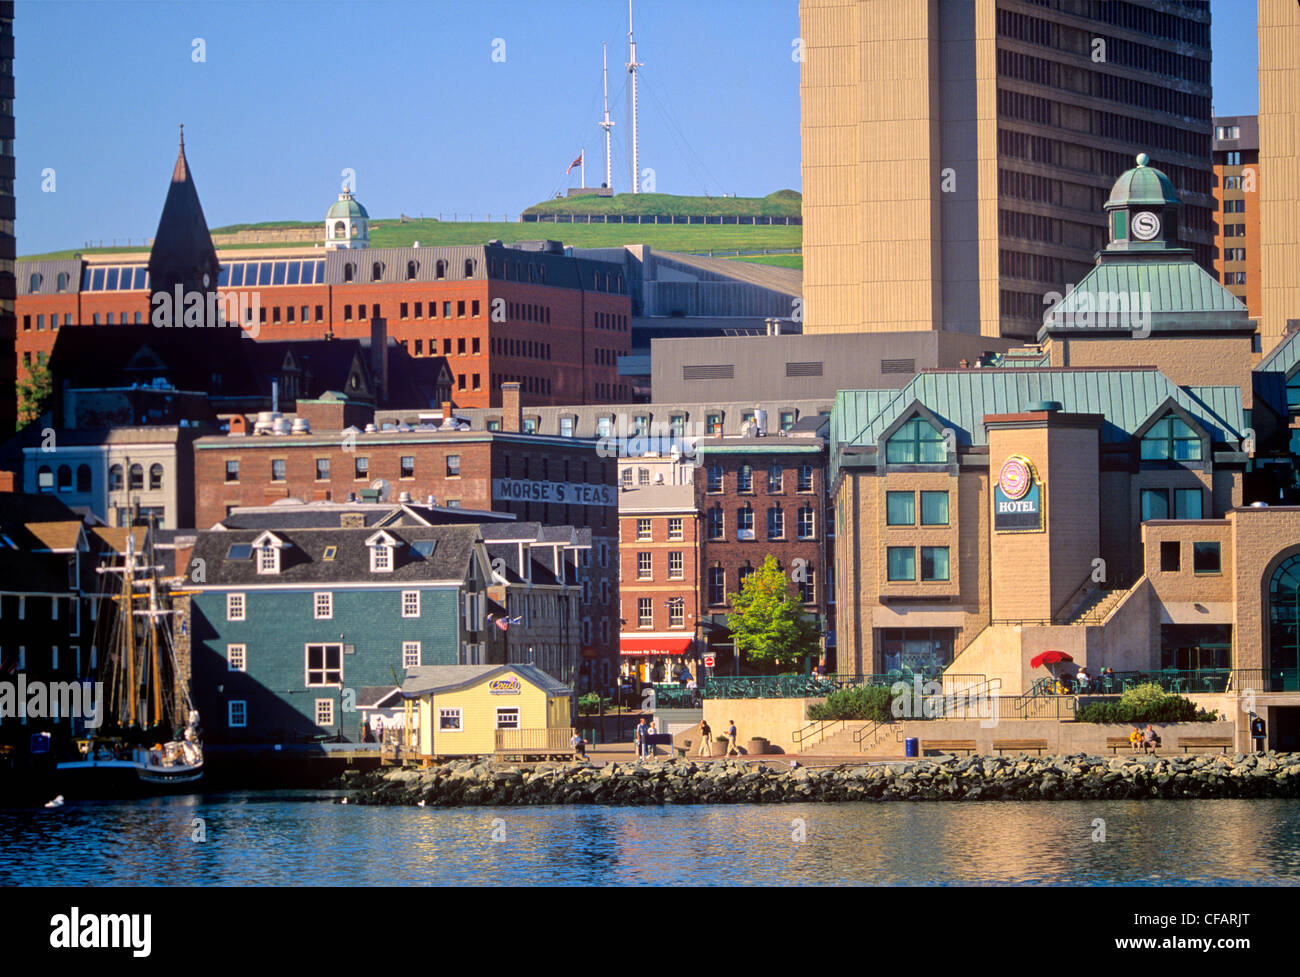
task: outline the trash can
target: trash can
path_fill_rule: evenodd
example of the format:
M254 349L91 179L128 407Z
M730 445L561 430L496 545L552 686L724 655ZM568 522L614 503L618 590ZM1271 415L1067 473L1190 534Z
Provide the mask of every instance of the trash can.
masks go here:
M915 758L919 756L919 738L915 737L908 737L904 740L905 750L905 756L908 758Z

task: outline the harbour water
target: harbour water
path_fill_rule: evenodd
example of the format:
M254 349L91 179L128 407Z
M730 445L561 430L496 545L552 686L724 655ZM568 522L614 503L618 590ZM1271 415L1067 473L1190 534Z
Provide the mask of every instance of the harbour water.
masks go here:
M1300 800L1263 800L831 804L633 807L590 806L429 809L340 805L334 792L284 791L179 796L122 802L71 802L58 809L0 808L0 885L604 885L608 884L801 885L856 884L927 885L1005 884L1142 885L1294 884L1300 881Z

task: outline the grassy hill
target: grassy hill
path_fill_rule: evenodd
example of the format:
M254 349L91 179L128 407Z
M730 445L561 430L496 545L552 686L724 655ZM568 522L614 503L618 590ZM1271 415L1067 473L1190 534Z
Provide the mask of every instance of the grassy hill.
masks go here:
M801 213L801 194L792 190L781 190L760 198L682 196L656 193L617 194L612 197L589 195L554 199L526 208L524 214L566 213L571 214L709 215L767 216L798 217Z
M802 230L801 226L568 224L499 222L441 222L430 219L416 219L400 222L394 219L372 220L371 247L411 246L416 240L425 246L482 244L494 238L509 243L521 240L557 239L568 245L585 248L612 247L627 244L645 244L659 250L694 252L716 250L790 249L802 247ZM240 230L302 226L320 227L319 222L276 221L214 228L212 233L225 233ZM77 254L98 254L142 251L137 247L75 249L38 255L23 255L24 258L67 258ZM299 244L273 245L261 244L234 247L303 247ZM774 258L786 258L799 256L764 256Z

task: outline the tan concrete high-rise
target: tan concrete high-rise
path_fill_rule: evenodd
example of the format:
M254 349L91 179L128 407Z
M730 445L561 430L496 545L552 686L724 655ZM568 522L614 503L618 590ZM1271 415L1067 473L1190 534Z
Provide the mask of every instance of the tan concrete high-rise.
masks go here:
M1259 0L1257 25L1259 46L1259 159L1262 172L1259 187L1261 274L1261 344L1265 354L1281 339L1290 320L1300 320L1300 6L1292 0Z
M1259 188L1264 178L1259 161L1258 119L1254 116L1216 116L1214 120L1214 192L1218 213L1215 241L1217 275L1221 283L1247 306L1252 317L1258 321L1261 314L1260 199Z
M1102 206L1114 180L1142 151L1173 180L1183 204L1182 236L1204 268L1213 270L1213 200L1211 192L1210 18L1208 4L1136 0L800 0L804 240L804 332L943 330L1030 339L1042 321L1044 297L1082 279L1107 238Z

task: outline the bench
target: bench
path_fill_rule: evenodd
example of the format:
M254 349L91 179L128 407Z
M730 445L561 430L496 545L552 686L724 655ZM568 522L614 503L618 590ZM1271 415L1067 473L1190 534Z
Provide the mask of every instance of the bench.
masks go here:
M1118 749L1127 749L1131 750L1131 744L1127 736L1109 736L1106 740L1106 747L1117 753Z
M936 751L942 753L954 753L959 750L966 752L968 755L974 753L976 749L976 742L972 740L922 740L920 746L920 752L923 756L928 751Z
M1007 740L995 740L993 745L996 752L1000 753L1013 751L1018 752L1026 752L1033 749L1040 755L1048 748L1047 740L1021 739L1009 739Z
M1230 737L1178 737L1178 745L1185 753L1190 749L1222 749L1225 754L1235 747L1234 739Z

